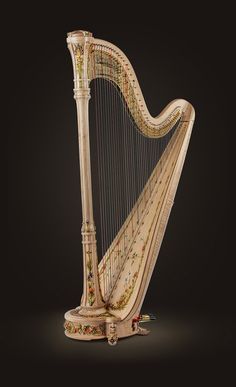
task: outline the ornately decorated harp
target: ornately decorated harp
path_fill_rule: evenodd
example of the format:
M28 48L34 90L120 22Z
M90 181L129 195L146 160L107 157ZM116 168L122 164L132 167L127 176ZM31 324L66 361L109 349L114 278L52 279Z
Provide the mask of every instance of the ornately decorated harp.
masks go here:
M93 38L91 33L84 31L76 31L68 34L67 42L72 57L74 74L74 96L77 104L82 205L83 220L82 227L83 262L84 278L81 305L65 314L65 334L71 338L84 340L99 339L107 337L110 344L115 344L119 338L136 334L145 334L145 330L139 327L138 317L157 258L173 202L184 161L194 120L194 109L187 101L180 99L174 100L155 118L150 115L133 69L126 56L115 46L105 41ZM98 265L96 233L93 211L93 199L94 195L101 208L96 217L100 218L99 227L98 252L102 258ZM94 110L94 115L90 117L95 131L89 133L89 112L90 86L92 90L91 106ZM91 163L90 154L91 137L96 137L96 146L93 151L99 161ZM92 192L91 168L94 173L96 185L96 192Z

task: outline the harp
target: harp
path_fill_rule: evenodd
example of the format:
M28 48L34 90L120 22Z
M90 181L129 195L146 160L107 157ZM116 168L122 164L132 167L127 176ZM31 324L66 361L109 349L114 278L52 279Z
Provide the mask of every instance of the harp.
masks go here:
M65 335L78 340L108 339L109 344L116 345L118 338L149 333L139 325L141 307L153 272L166 227L184 162L194 120L194 110L190 103L182 99L177 99L170 103L157 117L153 117L148 110L135 73L129 61L122 51L111 43L95 38L88 31L76 31L68 33L67 42L72 58L74 77L74 96L77 108L79 153L82 206L83 290L80 306L65 313ZM91 141L96 139L91 160ZM96 237L95 217L99 231Z

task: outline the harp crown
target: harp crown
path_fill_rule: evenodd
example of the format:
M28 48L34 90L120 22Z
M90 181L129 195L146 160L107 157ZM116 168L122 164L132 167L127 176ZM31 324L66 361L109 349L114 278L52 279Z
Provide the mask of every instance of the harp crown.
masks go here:
M91 32L83 30L77 30L67 33L67 42L72 42L72 41L76 43L78 41L79 41L84 38L89 38L93 37L93 34Z

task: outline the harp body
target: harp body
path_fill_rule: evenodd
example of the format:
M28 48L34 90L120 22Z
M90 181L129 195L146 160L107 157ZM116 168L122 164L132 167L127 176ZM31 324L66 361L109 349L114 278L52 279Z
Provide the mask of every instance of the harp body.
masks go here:
M174 100L156 117L152 117L148 110L132 66L124 54L115 46L105 41L94 38L91 33L83 31L76 31L68 34L67 42L72 57L74 76L74 97L76 101L78 122L79 154L83 221L82 227L83 263L83 293L80 306L67 312L65 316L65 333L68 337L81 340L88 340L108 338L109 344L114 345L119 338L139 334L147 334L147 331L139 326L139 319L141 308L159 252L179 181L189 142L194 119L194 110L189 102L181 99ZM105 79L117 88L121 94L126 111L141 136L153 140L167 137L171 130L175 129L148 178L132 204L123 223L109 245L98 264L96 230L94 221L90 151L89 114L90 82L97 79Z

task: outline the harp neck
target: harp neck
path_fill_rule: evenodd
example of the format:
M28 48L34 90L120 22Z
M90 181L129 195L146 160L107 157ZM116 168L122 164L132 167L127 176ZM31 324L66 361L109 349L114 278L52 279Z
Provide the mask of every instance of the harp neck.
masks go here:
M148 109L132 65L124 53L117 47L111 43L103 40L94 38L91 32L79 30L68 33L67 41L72 59L74 74L74 95L76 99L89 96L89 87L90 81L96 78L103 78L111 81L118 86L128 106L133 119L136 123L143 135L155 138L165 136L180 118L185 121L194 121L194 110L189 102L182 99L177 99L171 102L157 117L153 117L150 113Z

